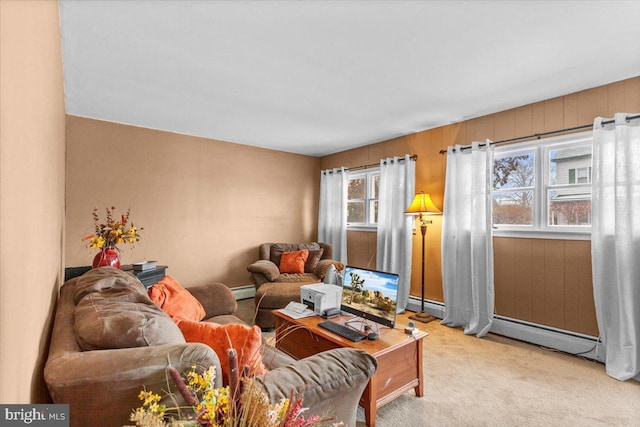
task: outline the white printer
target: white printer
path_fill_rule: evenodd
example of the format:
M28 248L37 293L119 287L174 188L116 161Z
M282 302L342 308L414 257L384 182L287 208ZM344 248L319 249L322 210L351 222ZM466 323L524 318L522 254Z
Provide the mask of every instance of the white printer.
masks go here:
M340 286L322 283L304 285L300 287L301 297L301 302L306 305L316 313L319 315L323 315L328 309L339 309L341 305L342 289Z

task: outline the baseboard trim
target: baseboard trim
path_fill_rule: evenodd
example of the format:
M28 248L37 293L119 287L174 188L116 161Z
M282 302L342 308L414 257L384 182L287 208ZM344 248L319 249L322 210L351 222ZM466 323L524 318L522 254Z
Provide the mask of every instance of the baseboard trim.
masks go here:
M245 286L242 286L230 288L231 292L233 293L236 300L250 299L255 297L256 290L254 285L249 285Z
M534 323L497 315L494 319L490 332L523 341L594 360L605 363L605 348L597 337L577 333ZM444 317L444 304L436 301L425 300L425 311L441 319ZM407 310L419 312L421 308L421 302L420 298L410 297L407 306Z

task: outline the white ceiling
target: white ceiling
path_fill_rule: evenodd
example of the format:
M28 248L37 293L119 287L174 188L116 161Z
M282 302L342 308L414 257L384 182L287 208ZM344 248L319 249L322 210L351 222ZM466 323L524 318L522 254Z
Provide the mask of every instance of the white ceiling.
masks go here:
M578 91L640 75L640 1L631 1L281 1L60 1L66 104L68 114L297 153L320 156Z

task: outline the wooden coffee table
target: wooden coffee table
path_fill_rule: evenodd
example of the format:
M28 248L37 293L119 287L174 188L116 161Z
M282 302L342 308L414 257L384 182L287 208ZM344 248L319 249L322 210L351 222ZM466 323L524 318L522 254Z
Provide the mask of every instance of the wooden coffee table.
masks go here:
M429 334L422 332L414 336L406 334L401 330L380 327L379 339L353 342L316 325L326 319L316 316L299 319L293 319L277 311L273 311L276 318L276 347L296 359L301 359L331 349L348 347L363 350L374 356L378 363L377 371L367 385L360 400L365 412L366 427L375 427L376 413L377 409L413 388L417 397L423 396L423 386L422 339ZM340 316L330 319L341 324L353 317L349 316Z

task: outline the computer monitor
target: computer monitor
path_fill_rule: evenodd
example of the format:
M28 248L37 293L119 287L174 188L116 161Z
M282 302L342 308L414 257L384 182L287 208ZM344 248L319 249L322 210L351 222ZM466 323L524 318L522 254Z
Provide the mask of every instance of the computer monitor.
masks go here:
M344 273L343 288L341 304L341 310L359 317L393 328L395 324L399 276L395 274L350 266L346 266Z

